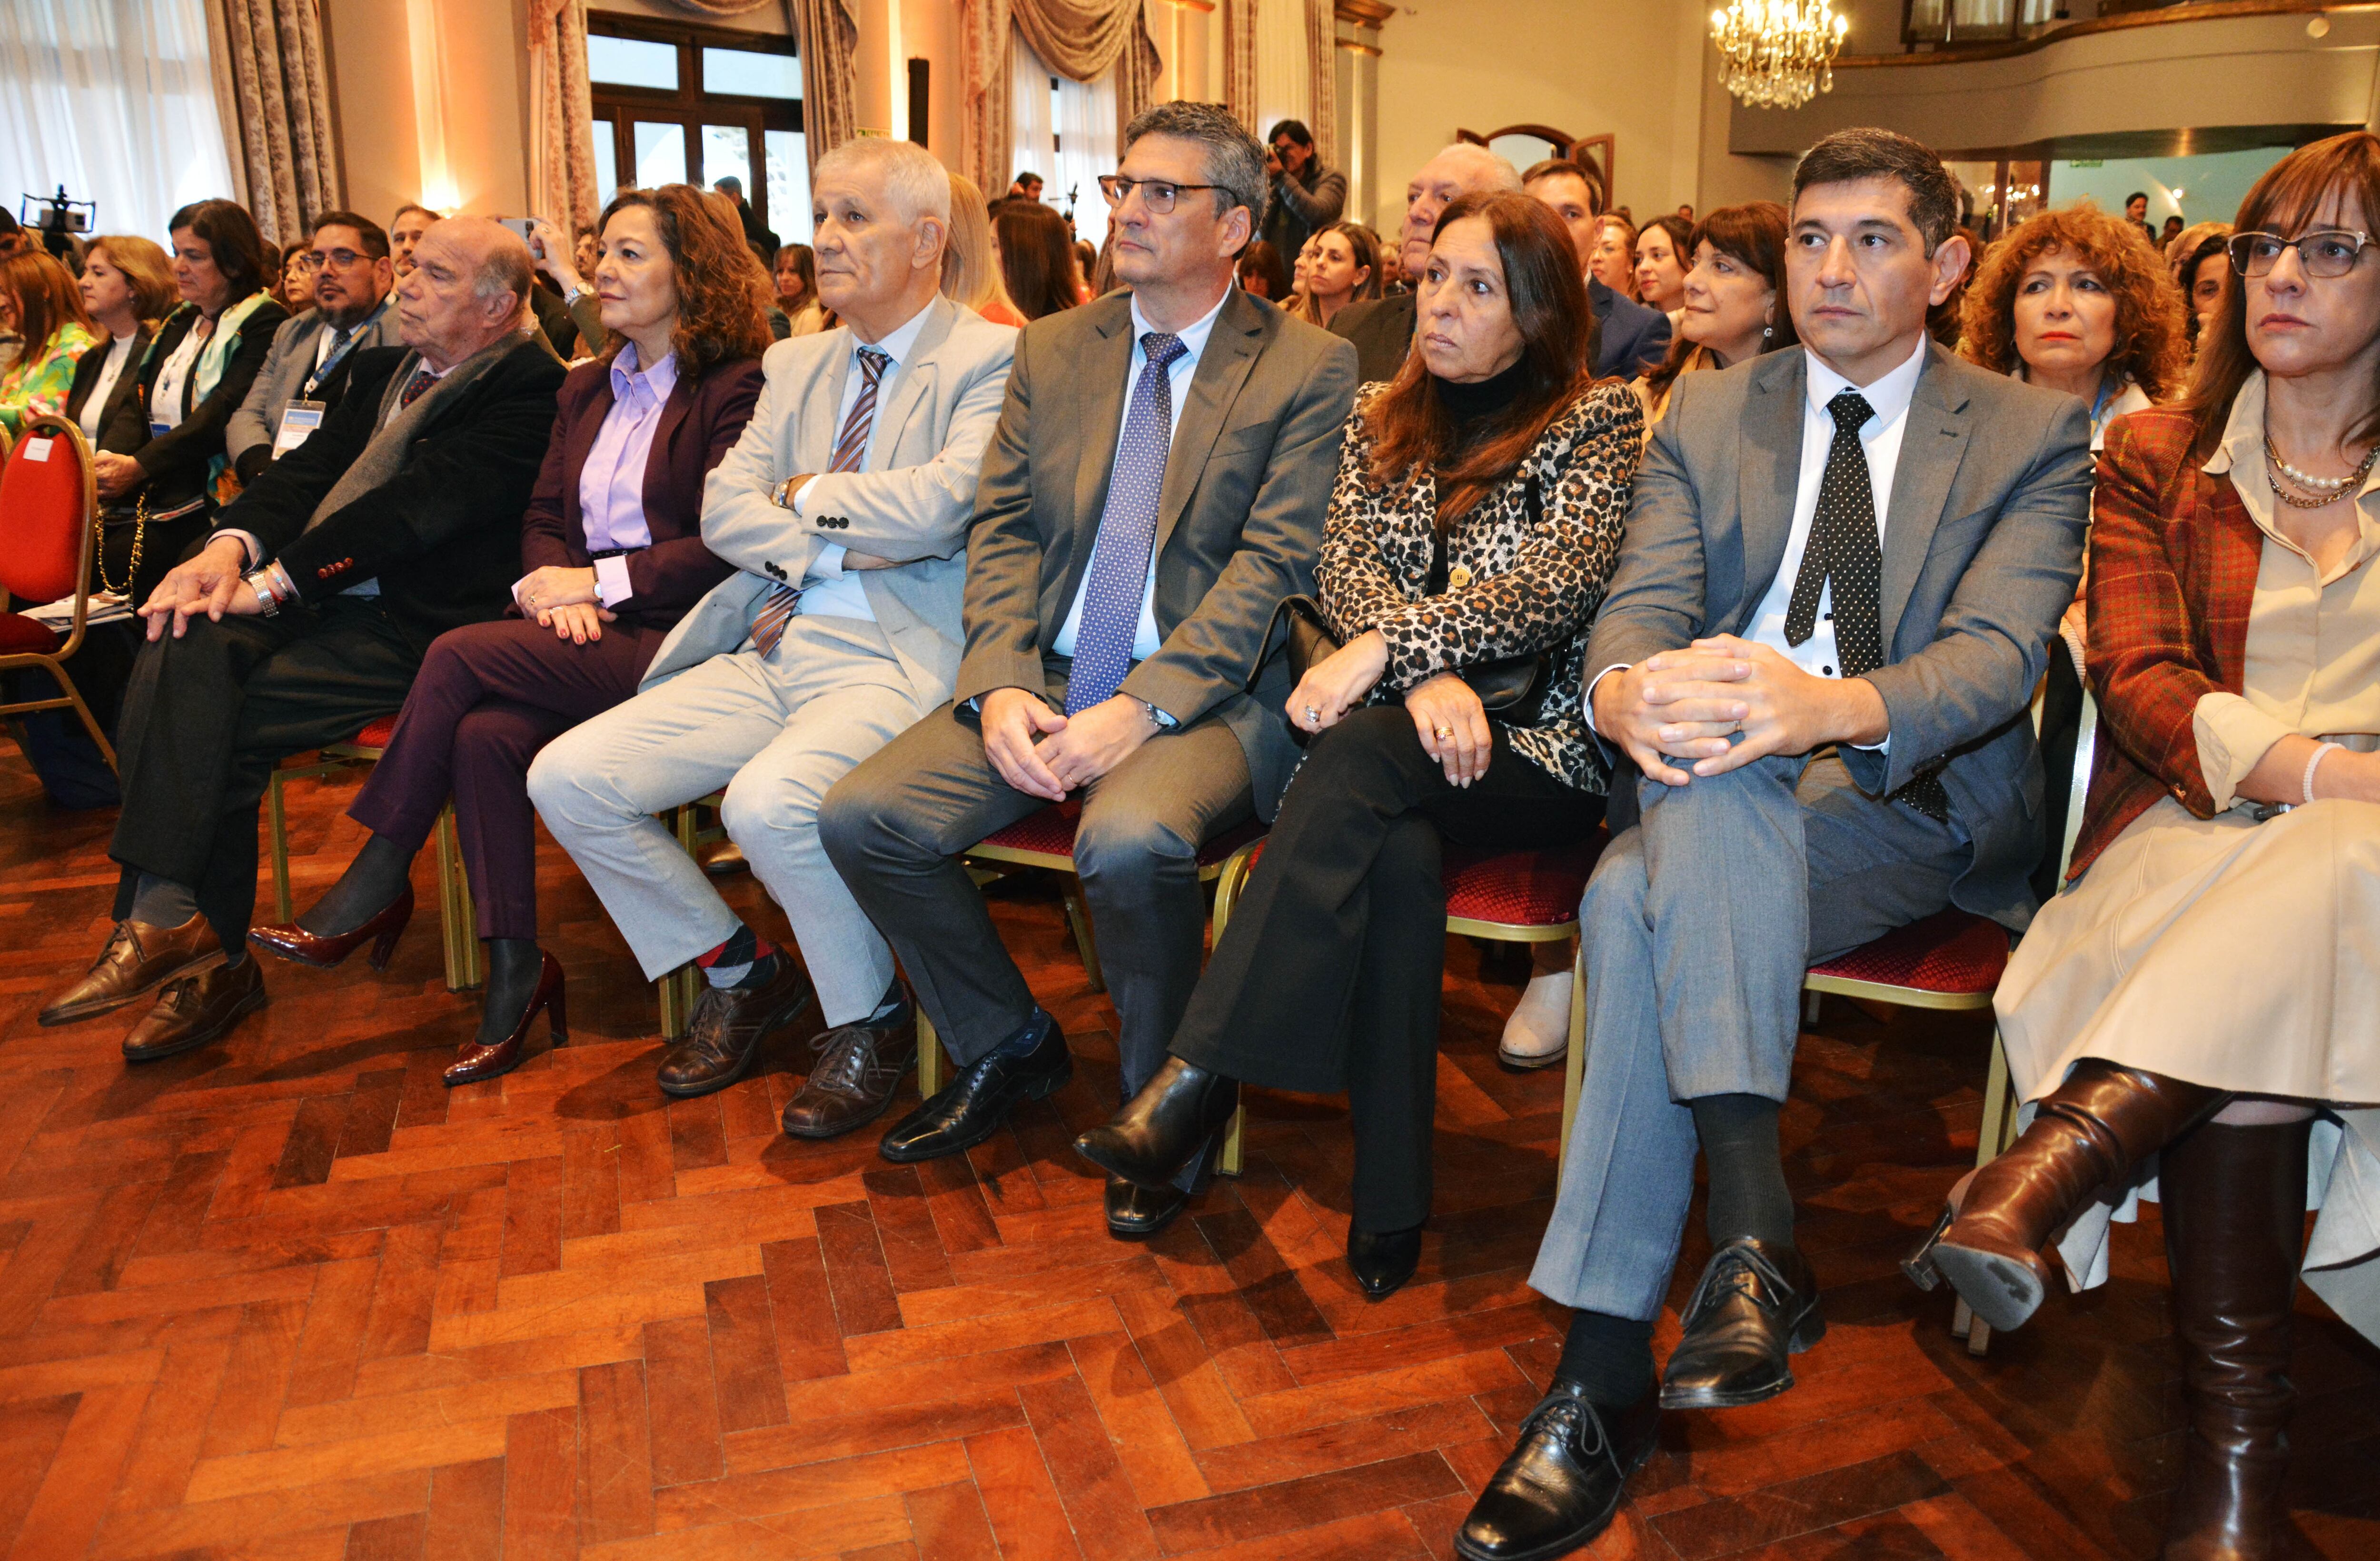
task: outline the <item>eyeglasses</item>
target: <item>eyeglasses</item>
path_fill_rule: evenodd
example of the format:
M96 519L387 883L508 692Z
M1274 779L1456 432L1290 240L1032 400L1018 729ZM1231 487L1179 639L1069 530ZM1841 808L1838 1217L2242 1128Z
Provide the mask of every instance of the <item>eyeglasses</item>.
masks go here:
M345 270L372 258L348 249L342 248L328 251L310 251L304 258L314 270L334 266Z
M2361 231L2324 230L2288 240L2276 234L2252 231L2236 235L2228 241L2227 250L2233 271L2245 277L2260 277L2272 272L2284 250L2293 248L2299 250L2301 264L2309 278L2330 279L2344 276L2353 268L2362 249L2374 243L2370 236Z
M1100 176L1098 182L1102 194L1111 207L1120 207L1135 190L1139 190L1148 210L1154 215L1168 215L1174 210L1180 194L1184 191L1220 189L1228 187L1212 184L1189 184L1168 181L1133 178L1119 175Z

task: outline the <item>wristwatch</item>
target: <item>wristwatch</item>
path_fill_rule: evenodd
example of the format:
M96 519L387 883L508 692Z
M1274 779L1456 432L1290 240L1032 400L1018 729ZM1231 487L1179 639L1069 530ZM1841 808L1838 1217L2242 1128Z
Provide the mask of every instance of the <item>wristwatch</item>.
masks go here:
M275 616L287 598L294 595L294 586L279 562L275 560L250 571L242 577L259 600L261 616Z
M796 501L793 484L802 480L803 474L797 474L778 483L772 494L772 500L779 507L789 510L795 509Z
M1138 700L1151 724L1161 731L1173 730L1178 724L1175 718L1148 700Z

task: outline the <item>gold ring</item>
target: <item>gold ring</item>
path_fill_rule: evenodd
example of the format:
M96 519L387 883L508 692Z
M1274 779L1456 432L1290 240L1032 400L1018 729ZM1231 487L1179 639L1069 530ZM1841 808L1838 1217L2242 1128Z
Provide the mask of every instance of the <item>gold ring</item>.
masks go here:
M1452 727L1439 726L1435 728L1435 736L1441 740L1449 738L1453 735Z

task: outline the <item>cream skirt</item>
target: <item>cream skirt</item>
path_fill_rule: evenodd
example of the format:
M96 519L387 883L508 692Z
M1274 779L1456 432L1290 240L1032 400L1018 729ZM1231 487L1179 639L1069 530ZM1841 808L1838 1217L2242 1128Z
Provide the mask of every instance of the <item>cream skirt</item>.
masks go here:
M2017 1098L2031 1104L2054 1090L2075 1061L2091 1056L2220 1089L2329 1103L2313 1136L2309 1202L2323 1211L2305 1261L2307 1283L2360 1332L2380 1342L2380 805L2328 799L2257 824L2238 811L2202 821L2168 798L2130 824L2080 880L2043 909L2012 956L1995 1001ZM2132 1217L2135 1197L2155 1197L2153 1166L2133 1186L2083 1211L2058 1244L2076 1288L2105 1282L2107 1221Z

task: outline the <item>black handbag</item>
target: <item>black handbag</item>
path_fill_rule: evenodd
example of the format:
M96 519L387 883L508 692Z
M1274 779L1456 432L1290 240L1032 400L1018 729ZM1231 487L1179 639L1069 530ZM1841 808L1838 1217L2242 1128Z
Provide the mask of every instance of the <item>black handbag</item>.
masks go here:
M1507 726L1525 728L1542 725L1549 714L1545 708L1552 679L1550 659L1542 652L1530 652L1481 663L1458 670L1490 715ZM1286 616L1286 653L1293 684L1302 680L1310 667L1342 649L1318 601L1310 595L1295 595L1283 600L1275 613L1276 626ZM1447 543L1443 533L1435 534L1433 564L1425 595L1443 595L1448 586ZM1538 478L1532 472L1524 493L1524 511L1533 530L1541 516Z

